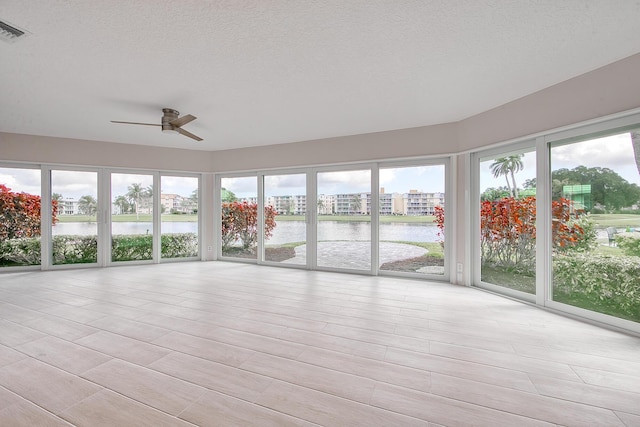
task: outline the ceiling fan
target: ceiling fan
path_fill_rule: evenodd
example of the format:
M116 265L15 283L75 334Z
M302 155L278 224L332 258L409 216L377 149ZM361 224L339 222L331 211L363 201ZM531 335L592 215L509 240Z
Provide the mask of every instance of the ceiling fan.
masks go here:
M202 141L203 139L183 129L181 127L197 118L190 114L180 117L178 111L170 108L162 108L163 114L161 121L161 124L141 123L137 122L115 121L110 121L113 123L128 124L154 126L161 126L163 132L169 132L174 131L197 141Z

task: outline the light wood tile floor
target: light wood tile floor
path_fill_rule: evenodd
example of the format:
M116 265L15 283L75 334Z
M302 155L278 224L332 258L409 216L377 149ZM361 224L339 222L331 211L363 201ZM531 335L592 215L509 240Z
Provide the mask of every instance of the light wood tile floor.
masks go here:
M640 426L640 338L587 324L475 289L418 280L362 276L222 262L193 262L185 263L41 272L0 273L0 426L368 426Z

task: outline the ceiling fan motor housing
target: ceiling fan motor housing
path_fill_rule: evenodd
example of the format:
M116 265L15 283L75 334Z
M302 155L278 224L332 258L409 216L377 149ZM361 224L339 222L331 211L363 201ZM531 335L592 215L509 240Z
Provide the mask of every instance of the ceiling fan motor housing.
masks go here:
M163 112L164 114L162 118L162 132L171 132L175 131L175 127L169 123L179 117L179 112L173 109L167 108L163 108Z

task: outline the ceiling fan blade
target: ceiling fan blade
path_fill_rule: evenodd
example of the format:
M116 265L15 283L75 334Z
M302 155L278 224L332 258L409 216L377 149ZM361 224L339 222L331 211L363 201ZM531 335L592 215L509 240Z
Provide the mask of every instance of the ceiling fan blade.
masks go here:
M190 114L185 115L185 116L175 119L168 123L175 127L180 127L196 119L196 117Z
M142 123L136 122L117 121L111 121L112 123L129 124L140 125L157 126L161 126L161 124Z
M183 129L179 127L175 127L174 130L179 133L183 135L191 138L197 141L202 141L203 139Z

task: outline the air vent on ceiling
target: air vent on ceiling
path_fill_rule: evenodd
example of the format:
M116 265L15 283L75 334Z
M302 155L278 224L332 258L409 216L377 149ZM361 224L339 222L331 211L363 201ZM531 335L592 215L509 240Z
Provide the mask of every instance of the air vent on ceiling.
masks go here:
M25 30L17 28L15 25L9 24L5 21L0 20L0 39L6 42L11 43L15 42L19 39L30 33Z

